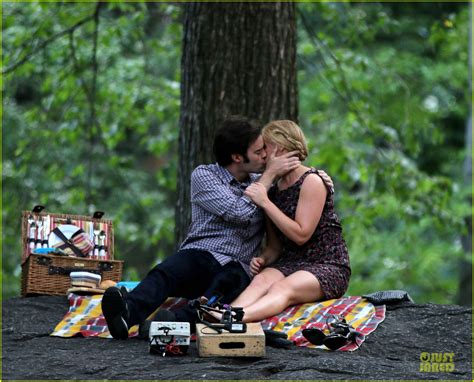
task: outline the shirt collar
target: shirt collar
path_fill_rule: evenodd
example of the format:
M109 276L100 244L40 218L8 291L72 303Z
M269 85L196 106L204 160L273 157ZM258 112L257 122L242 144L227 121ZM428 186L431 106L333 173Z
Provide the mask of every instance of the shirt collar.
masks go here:
M247 187L252 181L252 179L250 175L249 176L245 181L241 182L240 182L234 178L234 176L230 173L228 169L219 165L217 165L218 168L220 173L223 180L230 184L235 185Z

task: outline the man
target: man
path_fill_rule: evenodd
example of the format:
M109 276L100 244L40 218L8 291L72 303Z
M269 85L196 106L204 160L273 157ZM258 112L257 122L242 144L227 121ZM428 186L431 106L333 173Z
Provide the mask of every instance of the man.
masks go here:
M221 302L229 303L237 297L250 282L249 264L252 257L257 255L264 233L262 212L244 193L247 186L258 178L257 173L263 173L258 181L269 188L275 178L297 167L300 162L293 152L276 157L272 154L267 155L261 133L262 126L256 122L240 117L234 117L226 120L216 134L213 149L218 164L198 166L192 173L191 184L192 222L187 236L177 252L153 268L139 285L132 292L125 294L118 287L107 288L102 301L102 309L111 335L117 339L128 339L128 330L131 326L141 323L170 296L187 298L191 299L203 296L209 299L225 282L233 284L225 286ZM166 320L195 322L194 312L188 307L173 314L172 318Z

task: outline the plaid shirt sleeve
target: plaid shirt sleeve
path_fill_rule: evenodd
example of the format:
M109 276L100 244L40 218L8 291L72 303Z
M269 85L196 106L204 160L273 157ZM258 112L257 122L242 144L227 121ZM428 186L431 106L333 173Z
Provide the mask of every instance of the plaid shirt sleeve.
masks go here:
M223 220L234 223L248 223L249 219L254 215L258 207L245 196L240 196L233 192L230 186L222 181L217 175L205 167L198 167L192 172L191 183L191 194L192 201L206 210L215 215L220 216Z

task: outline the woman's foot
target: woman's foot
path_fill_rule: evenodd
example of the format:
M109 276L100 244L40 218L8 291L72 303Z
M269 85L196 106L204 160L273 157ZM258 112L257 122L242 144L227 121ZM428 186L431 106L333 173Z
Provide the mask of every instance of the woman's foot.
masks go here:
M206 297L203 296L197 299L200 303L198 310L198 315L200 319L212 323L219 323L229 321L242 321L244 314L243 308L237 307L239 308L234 308L227 304L214 306L207 306L208 300Z

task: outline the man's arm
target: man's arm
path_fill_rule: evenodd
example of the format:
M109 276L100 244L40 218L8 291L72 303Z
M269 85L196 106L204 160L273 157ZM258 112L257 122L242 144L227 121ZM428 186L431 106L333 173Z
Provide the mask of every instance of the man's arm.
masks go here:
M265 267L273 263L277 260L281 253L281 244L278 238L270 220L266 216L265 220L266 234L266 244L260 256L252 258L250 265L250 270L253 275L257 274Z
M191 178L191 202L197 204L211 213L221 217L226 221L237 223L247 223L258 208L247 196L238 196L233 193L228 184L223 183L221 179L215 174L207 168L203 166L199 166L193 172Z
M277 236L274 228L271 221L268 217L265 217L266 237L266 245L261 255L265 260L265 265L269 265L273 263L277 260L281 253L281 243Z

